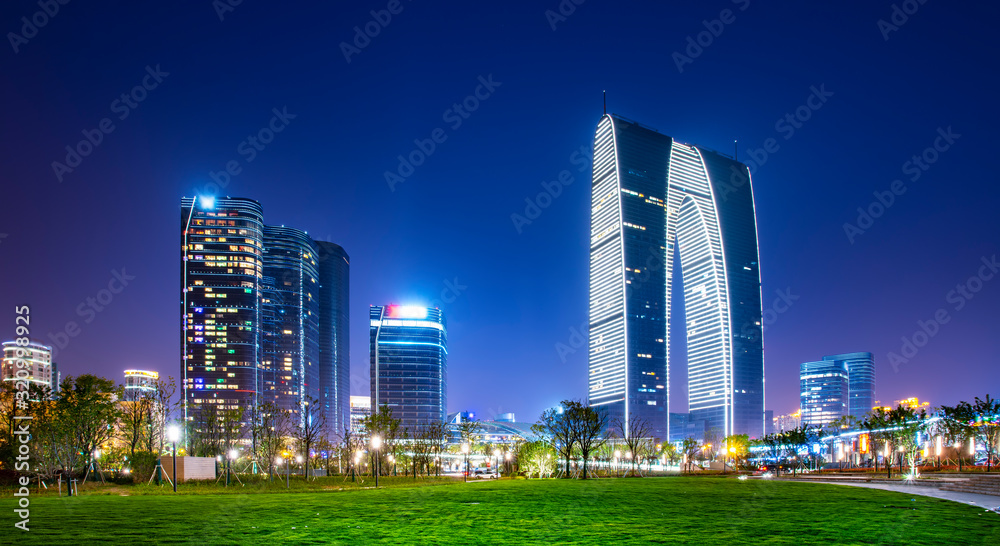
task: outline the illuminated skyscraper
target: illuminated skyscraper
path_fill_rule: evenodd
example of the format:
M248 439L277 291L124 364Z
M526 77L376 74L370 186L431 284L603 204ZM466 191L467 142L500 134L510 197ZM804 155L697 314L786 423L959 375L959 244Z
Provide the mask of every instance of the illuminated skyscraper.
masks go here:
M822 357L826 360L838 361L847 363L849 380L849 397L847 414L851 415L860 421L875 405L875 368L873 354L866 352L856 352Z
M323 404L328 432L341 435L350 424L350 405L349 292L350 259L345 250L337 244L316 240L320 288L319 302L319 400Z
M401 426L412 430L432 422L444 422L447 417L447 336L443 312L435 308L390 305L370 307L371 408L373 412L382 406L390 406L394 417L401 420Z
M849 376L847 363L843 361L825 359L820 361L804 363L800 364L801 420L802 425L823 426L847 414L849 394Z
M265 330L264 358L267 363L264 384L273 388L273 399L280 408L289 411L295 416L302 415L301 409L309 398L320 401L319 332L319 278L317 252L313 240L303 231L282 226L265 226L263 232L264 255L264 275L273 280L265 294L269 322ZM266 399L272 399L268 388Z
M181 325L183 412L185 420L193 421L197 429L203 414L208 415L217 410L242 410L256 406L261 372L261 293L263 241L263 217L261 205L254 200L243 198L183 198L181 204L181 291ZM207 407L215 408L206 414Z
M688 403L691 420L705 420L707 428L727 435L745 433L757 438L763 434L764 388L759 265L752 188L746 166L724 155L676 141L652 129L617 116L603 115L595 136L591 218L589 350L589 403L608 407L613 417L647 420L656 438L668 438L669 344L674 251L678 252L682 271L688 355Z

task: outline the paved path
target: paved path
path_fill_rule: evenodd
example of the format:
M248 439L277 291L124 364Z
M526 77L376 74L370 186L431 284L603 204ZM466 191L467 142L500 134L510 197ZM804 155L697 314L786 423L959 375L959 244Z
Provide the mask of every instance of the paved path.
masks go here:
M821 483L859 487L873 488L916 495L928 496L972 505L994 510L1000 510L1000 497L991 495L941 490L934 487L898 484L878 483L854 483L846 481L817 481L812 483Z

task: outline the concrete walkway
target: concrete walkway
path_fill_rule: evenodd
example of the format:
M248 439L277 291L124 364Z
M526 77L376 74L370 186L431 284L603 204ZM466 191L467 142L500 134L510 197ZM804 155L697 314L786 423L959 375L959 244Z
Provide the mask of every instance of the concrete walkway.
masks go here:
M871 488L904 493L914 495L919 495L954 501L993 510L1000 511L1000 497L996 496L962 492L941 490L934 487L898 484L878 483L863 483L843 481L823 481L817 480L811 483L821 483L857 487Z

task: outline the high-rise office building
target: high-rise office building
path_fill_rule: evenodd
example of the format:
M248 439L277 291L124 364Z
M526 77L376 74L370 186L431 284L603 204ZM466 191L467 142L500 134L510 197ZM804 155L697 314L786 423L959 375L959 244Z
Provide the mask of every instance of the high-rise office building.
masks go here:
M279 408L291 412L295 423L303 415L302 407L310 399L320 401L319 328L319 278L317 253L313 240L303 231L282 226L265 226L263 230L263 275L268 277L265 310L267 316L263 351L266 364L264 372L265 399L274 401Z
M182 198L181 205L181 325L183 414L186 421L193 421L196 429L209 407L219 410L244 410L256 406L261 376L261 284L263 272L263 213L260 203L244 198Z
M372 412L383 406L389 406L395 418L401 419L401 426L413 429L432 422L444 422L447 416L447 336L443 312L435 308L388 305L370 307L370 357Z
M198 425L202 408L249 410L268 400L300 417L307 398L316 399L322 407L328 433L335 433L348 423L349 370L348 257L342 248L331 243L314 241L303 231L282 226L264 226L262 206L249 198L182 198L182 378L184 418Z
M873 354L868 352L858 352L825 356L823 360L839 362L843 362L847 364L849 380L849 398L847 414L853 416L858 420L863 419L875 404L875 367Z
M805 362L800 365L800 408L802 425L824 426L842 417L847 414L849 396L849 383L848 366L846 362L833 360L821 360L813 362Z
M688 353L688 403L691 420L705 420L707 428L726 435L745 433L758 438L764 431L764 384L759 263L752 188L746 166L724 155L676 141L652 129L617 116L604 115L595 135L591 217L589 339L589 403L608 407L612 416L624 419L641 418L649 423L656 438L668 438L669 344L674 252L678 253L681 265Z
M3 351L2 366L2 380L8 382L23 381L29 385L35 385L56 391L58 387L58 375L55 371L52 361L52 347L33 342L20 346L14 341L2 342Z
M152 392L156 390L156 382L159 376L158 372L152 371L131 369L124 371L124 387L126 392L132 390L142 392Z
M341 434L351 425L349 403L350 398L349 287L350 258L344 249L337 244L316 240L320 289L319 296L319 399L325 411L327 430L332 434Z

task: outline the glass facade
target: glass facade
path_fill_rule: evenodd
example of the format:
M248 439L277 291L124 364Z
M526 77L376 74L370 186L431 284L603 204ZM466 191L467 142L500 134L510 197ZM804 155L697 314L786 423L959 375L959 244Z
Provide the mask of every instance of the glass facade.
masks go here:
M333 434L342 434L350 425L350 415L349 302L349 278L350 258L341 246L329 242L316 241L320 290L319 299L319 400L323 404L328 431Z
M847 364L842 361L822 360L814 362L808 362L800 364L800 391L801 425L823 426L847 414L849 385Z
M614 416L638 416L649 422L657 438L668 438L669 338L674 251L679 252L684 290L688 360L690 418L726 435L745 433L757 438L763 434L764 387L759 266L753 196L747 166L720 154L680 143L649 128L617 116L605 115L599 123L595 139L591 218L589 353L589 403L608 406Z
M380 406L390 406L395 418L401 419L401 426L413 430L430 422L444 422L447 417L447 336L443 312L435 308L429 308L390 305L370 307L370 341L371 407L373 411Z
M124 387L126 391L133 390L145 392L151 392L156 390L156 382L158 379L158 373L153 371L139 370L124 370Z
M848 414L860 420L876 405L875 384L875 367L873 354L868 352L858 352L826 356L822 358L824 360L847 363L849 382Z
M183 198L181 204L181 292L181 325L183 409L185 420L197 422L201 408L211 403L221 410L249 408L256 404L260 377L261 317L261 283L263 272L263 227L262 208L256 201L244 198Z
M264 226L264 276L271 278L266 295L269 322L265 336L264 357L269 366L265 368L265 383L270 382L273 389L273 401L281 408L292 412L293 416L303 415L301 409L307 398L320 399L319 380L319 279L317 254L314 242L304 231L282 226Z

